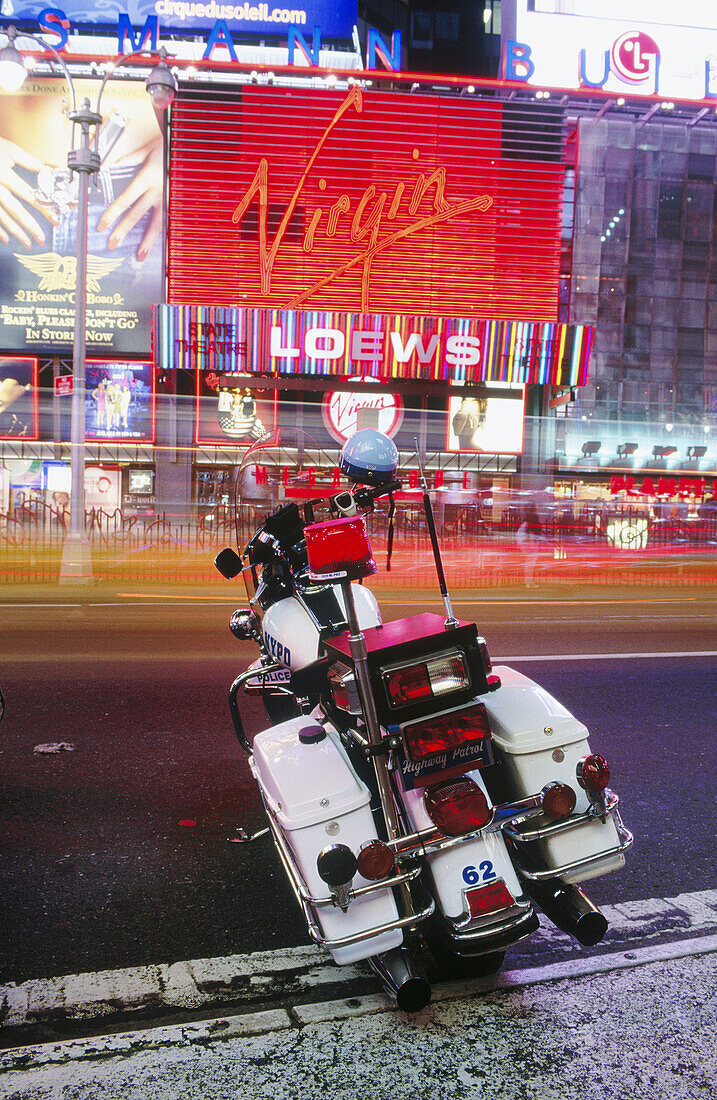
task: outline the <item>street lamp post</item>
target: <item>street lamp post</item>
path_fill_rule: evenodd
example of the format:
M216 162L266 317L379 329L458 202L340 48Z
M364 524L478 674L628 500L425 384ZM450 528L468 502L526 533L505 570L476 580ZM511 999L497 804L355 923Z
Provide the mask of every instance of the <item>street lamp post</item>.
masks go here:
M24 58L15 45L17 37L29 38L51 53L63 71L70 93L70 119L72 123L72 141L67 160L69 172L78 176L74 339L73 344L73 387L71 411L71 492L70 529L64 543L60 579L66 581L90 580L92 576L92 563L85 527L85 488L84 484L86 316L87 308L87 240L90 178L100 170L101 159L98 150L99 131L102 123L101 102L106 83L117 68L130 58L148 55L146 50L129 51L113 62L102 80L94 109L87 97L78 106L73 78L64 60L54 48L38 37L9 26L6 32L8 43L0 52L0 84L8 91L18 91L27 74ZM156 110L166 110L172 102L176 89L176 80L166 64L166 50L159 50L160 59L147 77L146 86Z

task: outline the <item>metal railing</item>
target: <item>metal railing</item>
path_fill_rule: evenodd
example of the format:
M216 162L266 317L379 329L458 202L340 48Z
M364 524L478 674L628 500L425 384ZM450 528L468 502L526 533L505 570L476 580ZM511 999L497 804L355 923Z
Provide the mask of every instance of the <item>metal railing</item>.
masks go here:
M588 508L577 514L557 509L541 522L538 535L520 543L521 513L506 507L498 518L476 503L437 509L438 526L450 583L457 588L586 581L593 583L654 583L659 573L671 583L698 583L701 575L714 581L714 568L717 563L717 515L688 519L684 516L648 517L643 510L612 504L609 509ZM140 515L94 508L86 510L85 529L93 550L95 579L108 581L124 579L150 583L206 583L220 580L213 567L213 556L224 545L245 544L257 528L261 512L246 503L239 508L236 525L233 508L219 506L196 517L174 517L163 514ZM29 497L15 502L11 513L0 512L0 584L58 580L62 546L70 525L68 510ZM435 583L424 519L419 507L401 504L396 509L392 574L385 576L384 563L388 529L388 512L380 509L367 518L367 525L382 572L376 582L428 588Z

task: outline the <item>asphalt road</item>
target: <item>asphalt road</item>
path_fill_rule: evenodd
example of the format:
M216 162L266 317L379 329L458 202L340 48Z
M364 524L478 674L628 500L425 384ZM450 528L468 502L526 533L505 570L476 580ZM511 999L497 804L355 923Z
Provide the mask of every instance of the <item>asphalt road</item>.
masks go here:
M245 758L233 735L225 696L231 680L253 655L253 646L237 643L226 628L232 601L151 599L55 606L0 606L0 674L8 708L0 732L2 853L0 982L299 945L307 941L297 910L268 839L235 843L240 827L250 834L264 824ZM477 605L455 601L462 617L476 617L496 659L523 658L518 667L557 695L591 729L591 747L607 755L636 844L625 871L590 885L597 903L658 897L717 886L714 851L715 603L700 593L641 592L636 596L548 601L513 598ZM382 601L386 619L427 608L395 598ZM74 750L37 754L36 745L68 743ZM262 713L254 703L249 709L249 729L261 729ZM605 653L605 660L566 659Z

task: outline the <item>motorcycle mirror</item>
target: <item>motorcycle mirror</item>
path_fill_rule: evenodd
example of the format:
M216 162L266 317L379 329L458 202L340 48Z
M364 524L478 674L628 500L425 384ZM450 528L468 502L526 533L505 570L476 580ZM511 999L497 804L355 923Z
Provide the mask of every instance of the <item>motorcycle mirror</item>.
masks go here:
M228 580L236 577L242 570L242 560L236 552L231 548L228 547L221 550L216 556L214 560L215 566L222 575Z

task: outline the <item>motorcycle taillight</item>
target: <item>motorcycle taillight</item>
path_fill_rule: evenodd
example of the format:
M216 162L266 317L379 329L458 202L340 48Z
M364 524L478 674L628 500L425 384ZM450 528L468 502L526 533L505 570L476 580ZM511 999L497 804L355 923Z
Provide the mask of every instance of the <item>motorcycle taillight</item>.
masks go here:
M403 733L408 755L412 761L416 762L434 754L447 751L468 743L480 741L490 736L490 731L486 709L481 702L459 711L432 717L420 722L404 725Z
M314 580L354 580L374 574L377 570L362 516L344 518L308 525L304 528L310 576Z
M444 836L458 836L477 831L489 823L493 815L493 811L480 787L468 776L427 788L424 794L424 803L429 817Z
M390 706L394 709L408 705L432 696L439 697L470 687L470 678L464 655L460 650L454 650L420 662L384 669L382 674Z
M465 892L466 899L471 917L485 916L502 910L511 907L515 900L502 879L498 881L477 887Z

